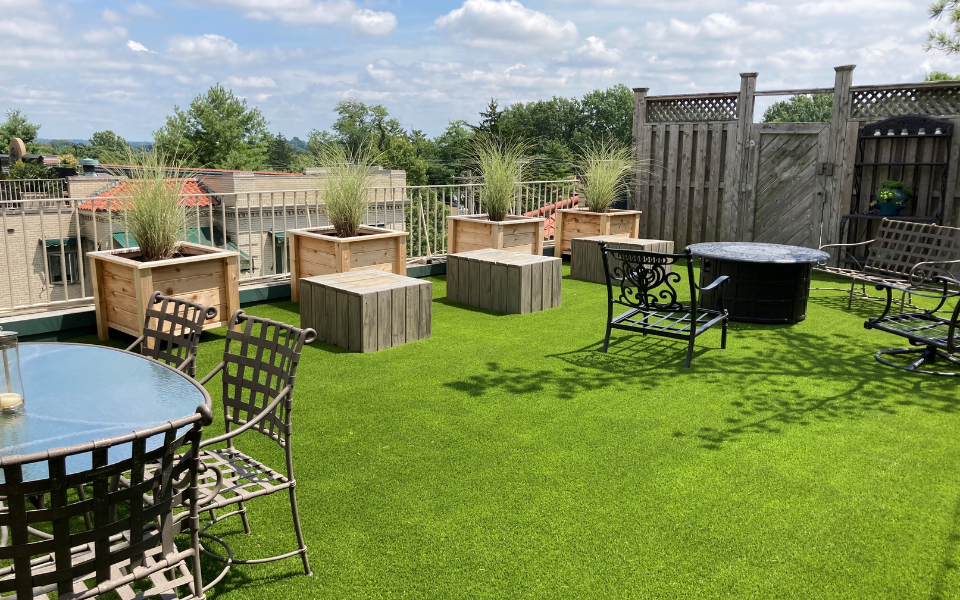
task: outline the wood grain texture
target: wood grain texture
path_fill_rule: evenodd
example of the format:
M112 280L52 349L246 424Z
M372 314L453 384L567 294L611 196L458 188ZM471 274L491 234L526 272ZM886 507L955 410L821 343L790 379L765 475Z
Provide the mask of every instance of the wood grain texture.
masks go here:
M542 253L544 224L545 218L524 217L508 215L505 221L495 222L487 220L487 215L457 215L447 217L448 229L448 254L452 254L485 248L504 249L531 254Z
M383 271L368 269L301 279L301 327L313 327L318 333L318 340L358 352L372 352L430 337L432 312L432 282L406 277Z
M619 248L641 250L665 253L673 253L675 244L672 240L637 239L612 236L592 236L575 240L571 257L571 278L586 281L605 284L606 280L599 243L603 240L610 248ZM668 267L668 271L673 267Z
M559 306L562 300L560 291L562 262L559 258L524 254L492 249L484 249L447 256L447 298L461 303L510 314L526 314Z

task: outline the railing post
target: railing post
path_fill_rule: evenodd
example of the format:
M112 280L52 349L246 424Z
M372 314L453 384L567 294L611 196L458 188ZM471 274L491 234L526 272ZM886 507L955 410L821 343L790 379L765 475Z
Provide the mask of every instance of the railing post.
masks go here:
M646 114L646 98L649 88L633 88L633 112L632 135L632 146L634 151L635 169L635 191L631 201L633 209L642 211L646 217L647 194L649 171L641 166L645 157L649 155L650 149L646 147L643 131Z
M757 142L752 137L757 73L740 73L741 81L737 109L737 134L735 147L733 193L724 195L733 201L724 205L722 229L722 241L744 240L744 236L752 234L753 206L755 181L749 179L752 172L751 157ZM749 219L750 226L745 225ZM728 207L732 212L727 212Z
M833 244L839 242L839 226L841 215L845 212L843 204L852 185L853 171L855 156L856 128L848 133L848 126L852 113L852 99L851 95L852 75L856 65L835 66L835 80L832 118L823 161L832 167L832 176L826 177L823 186L822 225L820 235L822 244ZM852 147L854 152L849 152Z

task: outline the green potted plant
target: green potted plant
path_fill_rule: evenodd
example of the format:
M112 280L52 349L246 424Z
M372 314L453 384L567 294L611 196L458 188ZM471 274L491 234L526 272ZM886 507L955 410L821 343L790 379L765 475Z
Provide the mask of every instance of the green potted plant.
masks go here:
M482 214L448 216L448 254L487 248L491 248L531 254L542 254L544 218L523 217L509 214L522 185L524 170L527 163L525 156L527 148L524 143L513 143L491 136L478 136L474 143L474 158L482 176L481 205L486 212Z
M907 201L912 195L910 191L904 188L904 182L895 180L887 180L880 183L880 187L875 196L875 200L871 204L879 209L879 214L883 216L899 216Z
M370 144L365 143L352 150L340 144L330 144L321 149L316 158L321 170L317 193L324 206L329 225L289 230L291 297L294 302L299 302L300 278L363 269L376 269L406 275L406 240L409 233L378 227L363 225L369 206L368 190L373 186L375 165L379 156Z
M181 192L188 178L179 167L164 166L177 163L155 150L130 155L128 162L133 165L122 172L130 178L116 195L125 197L110 208L123 216L115 216L113 232L124 231L127 240L135 241L135 247L89 252L99 339L107 339L109 327L138 337L142 331L147 304L153 291L161 291L164 295L182 298L218 308L218 315L204 324L205 329L227 325L232 313L239 308L239 252L181 241L186 232L185 213Z
M557 256L570 251L573 238L607 235L636 238L639 234L640 211L611 208L615 201L626 190L628 177L635 172L637 165L631 149L615 141L605 141L584 146L576 163L578 175L582 182L582 190L587 208L558 209L555 219L555 252Z

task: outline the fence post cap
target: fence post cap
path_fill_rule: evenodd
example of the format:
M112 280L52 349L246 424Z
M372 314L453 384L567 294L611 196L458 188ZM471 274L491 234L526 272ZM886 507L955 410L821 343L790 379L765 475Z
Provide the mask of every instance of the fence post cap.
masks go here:
M633 92L637 93L638 92L642 92L644 93L650 90L649 89L648 87L634 87L636 88L632 88Z
M835 67L835 71L839 72L842 71L851 71L855 69L856 65L845 65L843 66L839 66Z

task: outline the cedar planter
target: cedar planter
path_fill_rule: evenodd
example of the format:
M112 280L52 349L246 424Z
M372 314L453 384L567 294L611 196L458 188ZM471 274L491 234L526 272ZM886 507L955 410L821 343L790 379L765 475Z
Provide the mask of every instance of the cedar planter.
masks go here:
M153 291L161 291L165 296L178 297L218 309L218 315L204 323L204 330L227 325L233 312L239 309L239 252L184 242L179 246L182 256L166 260L146 262L136 260L140 255L139 247L88 253L92 272L98 336L101 341L109 338L109 327L136 337L142 334L146 306Z
M557 209L555 217L555 255L560 256L564 253L569 253L571 249L571 241L575 238L604 235L614 235L622 237L637 238L639 234L639 223L641 211L617 209L610 209L606 212L593 212L586 209Z
M291 300L299 303L300 278L365 269L375 269L406 276L406 239L409 233L370 226L362 226L358 228L359 235L348 238L337 237L333 226L288 230L290 255Z
M544 218L536 218L508 215L504 221L490 221L487 214L448 216L448 254L452 254L481 249L489 248L529 254L542 255L543 245Z

